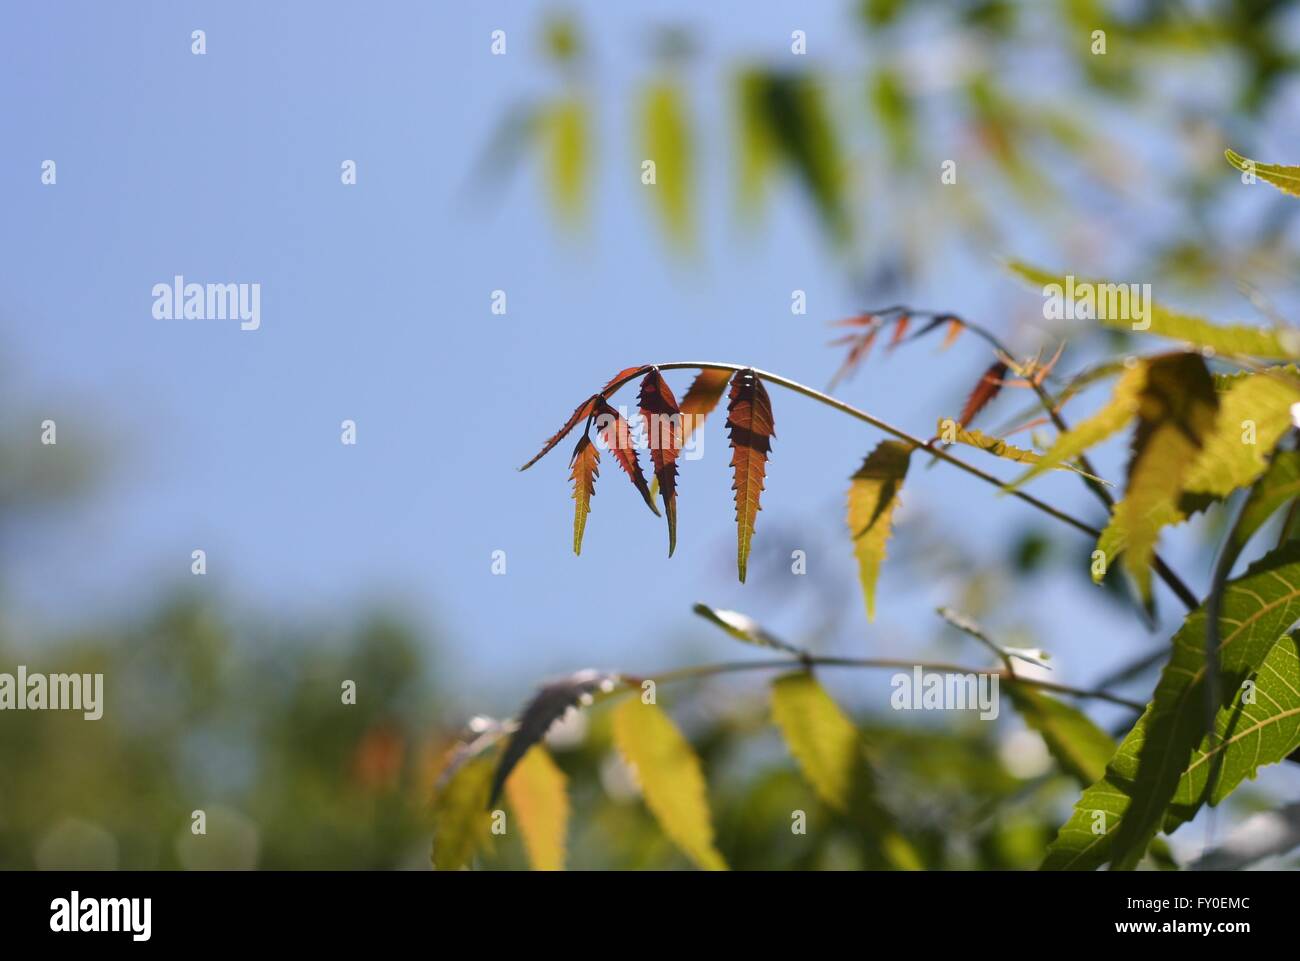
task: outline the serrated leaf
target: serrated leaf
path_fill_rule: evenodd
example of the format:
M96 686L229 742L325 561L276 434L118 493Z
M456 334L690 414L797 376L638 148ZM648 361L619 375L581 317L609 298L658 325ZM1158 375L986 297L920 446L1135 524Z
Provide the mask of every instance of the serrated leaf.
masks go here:
M680 89L671 83L656 81L648 86L643 96L642 117L645 156L655 163L655 184L649 187L669 239L681 247L689 246L691 238L691 196L690 185L692 145L684 101Z
M527 470L553 449L579 422L587 419L593 415L598 398L594 396L584 401L577 407L561 429L549 438L541 450L530 460L518 469L522 471Z
M580 555L587 517L590 511L590 501L594 494L595 481L599 473L599 450L585 434L580 440L574 452L570 466L574 487L572 496L575 502L574 531L573 544L575 555Z
M658 511L651 497L637 454L631 428L626 419L601 396L595 397L595 424L605 445L636 488L651 511L658 516Z
M851 479L848 497L847 521L852 539L869 620L874 619L875 591L880 569L886 554L886 545L891 532L892 514L898 503L898 496L910 462L912 446L899 441L887 440L881 442L867 457Z
M1004 686L1014 706L1030 728L1041 735L1050 753L1065 772L1087 787L1104 776L1106 765L1116 750L1116 742L1080 710L1027 685L1008 680Z
M474 855L490 837L490 815L488 811L494 765L490 756L482 755L464 761L435 793L433 805L433 844L431 858L434 867L439 870L458 870L470 864Z
M1143 387L1138 399L1138 413L1124 498L1114 505L1109 526L1117 529L1109 536L1103 533L1102 542L1111 542L1121 536L1125 546L1122 558L1144 601L1150 600L1150 565L1161 528L1181 517L1178 507L1186 476L1202 450L1204 441L1214 428L1218 412L1218 398L1203 359L1197 353L1166 355L1149 362Z
M1136 415L1140 396L1146 381L1146 363L1138 363L1123 374L1117 382L1110 400L1100 411L1060 435L1041 459L1022 475L1006 485L1006 490L1013 490L1046 471L1072 460L1120 430Z
M678 405L681 415L681 448L686 448L695 432L701 427L708 414L712 412L721 398L731 377L731 370L706 369L699 372ZM657 477L651 480L650 486L652 498L658 494L659 484Z
M1116 868L1131 868L1138 862L1162 821L1199 744L1205 739L1205 606L1190 614L1171 642L1173 649L1151 702L1108 763L1105 776L1086 790L1049 850L1043 868L1091 870L1110 860ZM1219 620L1221 642L1217 650L1224 691L1234 695L1244 680L1261 669L1280 635L1300 617L1300 544L1291 544L1266 556L1225 587Z
M566 778L542 745L535 745L525 754L506 781L505 790L514 818L519 825L531 867L537 871L564 871L567 826L570 812Z
M583 670L560 680L542 686L525 707L519 717L516 730L502 753L496 772L492 779L488 804L495 804L503 785L514 767L530 748L542 740L555 722L559 720L572 708L590 703L597 695L610 693L622 680L616 675L593 670Z
M1134 327L1134 320L1127 316L1109 316L1110 310L1104 311L1108 316L1096 318L1101 325L1115 329L1139 332L1178 340L1200 347L1212 348L1219 353L1265 358L1288 358L1296 356L1300 345L1295 332L1287 328L1254 327L1245 325L1217 325L1206 319L1177 311L1153 301L1147 301L1145 322L1148 326L1139 329ZM1130 286L1099 281L1067 278L1018 261L1008 263L1009 269L1031 285L1041 288L1044 296L1056 296L1058 290L1065 291L1072 285L1075 290L1105 290ZM1115 310L1116 315L1127 314L1131 311Z
M635 769L647 806L667 836L696 865L705 870L727 870L725 860L715 847L706 784L698 758L691 746L666 714L658 707L635 698L624 703L613 714L613 740L627 763Z
M916 853L897 831L892 817L879 801L874 775L867 763L864 744L859 731L812 675L803 671L779 677L773 681L771 702L773 719L804 776L822 800L833 809L856 820L868 833L882 861L894 867L911 870L920 869L922 865Z
M1216 805L1248 778L1254 778L1259 767L1281 761L1300 747L1300 662L1295 635L1285 635L1277 640L1252 680L1251 703L1246 700L1246 688L1240 687L1233 692L1229 704L1216 712L1214 739L1206 736L1193 753L1191 761L1181 777L1164 821L1164 830L1169 833L1193 817L1203 802ZM1214 779L1212 789L1208 784L1212 771Z
M738 575L741 582L745 582L748 558L763 489L767 460L775 434L771 404L761 380L751 368L737 373L732 377L726 426L732 451L733 485L736 506Z
M669 535L669 557L674 553L676 540L676 481L678 469L676 463L682 444L682 416L676 400L657 369L651 369L642 381L639 393L639 406L645 425L655 480L662 498Z
M1251 174L1290 195L1300 197L1300 166L1295 166L1260 163L1243 156L1228 148L1225 152L1225 157L1231 165L1242 172Z
M949 418L941 418L938 423L939 436L946 441L963 444L986 452L992 455L1012 462L1026 464L1036 464L1042 460L1043 455L1038 452L1018 447L1001 438L988 435L976 429L963 428ZM1055 469L1067 470L1109 486L1109 482L1086 472L1072 464L1058 464Z
M1202 450L1186 476L1184 486L1187 491L1224 496L1238 488L1250 485L1264 472L1268 464L1266 456L1292 425L1290 407L1300 401L1300 383L1291 372L1276 370L1233 378L1219 396L1219 414L1214 429L1205 438ZM1253 426L1253 438L1248 438L1248 424Z
M1277 451L1264 475L1252 488L1238 520L1234 534L1238 542L1230 546L1238 552L1255 532L1284 504L1300 495L1300 451Z

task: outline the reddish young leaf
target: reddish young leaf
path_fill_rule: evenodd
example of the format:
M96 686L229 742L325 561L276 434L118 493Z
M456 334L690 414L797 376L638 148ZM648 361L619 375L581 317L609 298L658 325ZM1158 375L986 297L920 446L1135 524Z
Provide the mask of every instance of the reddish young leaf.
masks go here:
M595 413L597 426L606 445L631 480L653 513L658 514L642 471L632 437L631 428L625 418L602 397L598 395L595 399L596 403Z
M881 329L878 325L871 328L862 334L852 338L852 345L844 361L830 381L829 389L833 389L841 380L853 373L860 364L866 359Z
M549 439L539 453L519 469L520 471L527 470L548 453L575 427L577 423L590 417L594 411L599 395L595 395L580 404L563 427Z
M645 426L654 473L662 500L669 533L669 557L674 552L676 537L676 483L677 471L676 460L682 444L681 415L676 399L656 368L651 368L641 383L638 400Z
M582 542L587 516L590 510L590 501L594 494L595 481L598 474L599 450L585 433L580 439L571 459L571 477L574 483L573 498L575 502L574 533L574 555L580 555Z
M892 336L887 347L891 350L896 347L902 342L905 337L910 324L911 319L908 314L902 313L896 318Z
M762 382L751 368L736 373L731 383L727 421L731 448L738 530L738 572L741 583L745 581L748 557L763 488L767 459L774 435L774 423L770 401Z
M963 428L968 426L975 416L997 396L1003 386L1003 379L1008 370L1007 363L998 361L989 367L967 399L959 418L959 423Z
M705 369L697 375L680 402L680 409L682 416L682 436L684 445L694 431L702 425L704 419L718 404L731 376L731 372L727 370Z
M957 339L964 329L964 324L958 317L947 317L948 328L941 346L941 350L947 350Z
M626 368L615 375L606 383L602 389L601 393L606 399L615 392L615 385L622 381L629 380L642 373L651 369L647 364L638 366Z

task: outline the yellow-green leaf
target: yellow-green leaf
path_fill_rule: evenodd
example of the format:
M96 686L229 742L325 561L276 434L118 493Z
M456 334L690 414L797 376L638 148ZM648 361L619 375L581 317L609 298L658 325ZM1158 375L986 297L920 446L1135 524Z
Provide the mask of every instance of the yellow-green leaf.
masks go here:
M774 720L804 776L822 800L833 809L858 821L871 837L884 863L901 869L916 870L922 867L919 857L909 843L897 832L891 816L878 800L874 775L867 763L864 744L858 730L814 677L805 671L777 677L772 686L772 712Z
M485 754L466 760L436 791L433 806L433 835L432 864L438 870L457 870L469 865L474 855L490 836L490 814L487 809L494 767L492 758Z
M1292 424L1291 406L1300 401L1300 381L1289 371L1274 369L1231 379L1220 396L1220 410L1214 429L1205 439L1204 446L1185 479L1184 488L1191 492L1225 496L1237 488L1251 485L1265 470L1268 463L1266 456Z
M1011 462L1027 464L1038 464L1044 456L1038 452L1018 447L1001 438L988 435L976 429L963 428L951 418L941 418L938 423L939 437L946 442L962 444L976 448ZM1058 464L1056 468L1069 470L1104 484L1109 483L1088 473L1071 464Z
M1043 295L1072 300L1076 306L1092 302L1098 324L1115 329L1146 333L1182 341L1200 347L1209 347L1220 353L1266 358L1290 358L1300 353L1300 339L1291 329L1233 325L1217 325L1204 318L1180 312L1142 296L1140 300L1146 309L1140 326L1135 326L1135 315L1129 295L1129 309L1099 309L1100 303L1112 304L1112 293L1118 298L1123 289L1133 286L1058 275L1019 261L1013 261L1008 264L1010 270L1031 285L1040 288Z
M567 825L570 811L565 777L542 745L535 745L526 753L507 779L505 789L514 817L519 825L532 869L540 871L564 870Z
M852 477L848 497L847 523L852 537L869 620L874 618L876 584L886 552L886 544L891 532L892 514L898 503L898 496L909 465L912 447L900 441L885 440L876 447Z
M675 84L656 81L648 87L643 95L642 117L646 158L655 163L655 183L645 188L652 192L669 239L682 248L690 244L691 236L691 142L689 125L681 91Z
M705 870L725 870L727 866L721 854L716 850L705 781L699 760L691 746L666 714L654 704L647 704L638 698L629 700L615 711L613 717L613 740L629 765L635 769L647 806L667 835L691 861Z
M1139 398L1146 381L1146 365L1140 362L1125 371L1116 384L1110 400L1100 411L1057 437L1050 449L1025 473L1005 486L1007 490L1017 489L1031 479L1051 469L1076 458L1082 453L1122 429L1137 412Z
M1125 544L1123 560L1144 601L1150 600L1150 565L1161 528L1180 516L1178 505L1188 471L1200 453L1205 439L1214 428L1219 402L1205 362L1197 353L1166 355L1150 361L1138 404L1139 408L1124 498L1115 504L1109 526L1116 527ZM1113 539L1103 534L1102 542Z
M1260 163L1245 157L1228 148L1225 152L1225 157L1229 163L1243 173L1264 180L1289 195L1300 197L1300 166L1294 166Z
M553 204L558 214L568 222L577 222L583 213L585 184L588 173L589 135L586 105L575 96L555 103L545 111L542 120L548 182Z

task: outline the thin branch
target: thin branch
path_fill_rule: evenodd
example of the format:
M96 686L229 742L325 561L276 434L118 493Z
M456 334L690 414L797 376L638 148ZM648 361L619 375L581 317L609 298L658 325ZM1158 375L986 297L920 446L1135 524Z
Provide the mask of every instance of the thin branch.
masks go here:
M992 674L1010 683L1030 686L1075 697L1100 700L1126 707L1137 712L1144 710L1144 705L1101 690L1084 689L1053 682L1028 678L1002 670L991 670L940 662L928 662L905 659L855 658L810 655L805 657L722 662L688 667L646 676L625 675L630 680L652 680L657 684L707 678L724 674L756 670L803 669L814 667L841 667L845 668L911 670L918 667L926 671L957 674Z
M750 369L763 381L786 388L864 422L918 449L925 449L939 459L1001 490L1005 490L1005 482L929 442L925 441L866 412L806 385L773 373L744 365L716 362L690 361L650 365L662 370L676 369L741 371ZM1046 514L1094 538L1100 537L1101 530L1019 489L1006 492ZM1153 569L1192 611L1199 606L1199 601L1179 578L1158 557L1153 560ZM607 397L645 371L639 370L609 384L605 389Z

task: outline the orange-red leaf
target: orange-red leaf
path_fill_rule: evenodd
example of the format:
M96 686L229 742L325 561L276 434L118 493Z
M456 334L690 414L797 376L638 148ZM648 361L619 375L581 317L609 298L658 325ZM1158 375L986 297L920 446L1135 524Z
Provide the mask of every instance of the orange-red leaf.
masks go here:
M701 426L705 418L718 404L731 376L731 372L727 370L705 369L697 375L680 402L680 409L682 416L682 442L684 446L695 430Z
M997 396L1003 385L1003 379L1008 369L1007 364L1000 360L991 365L968 397L959 418L960 426L965 427Z
M737 373L732 379L726 425L730 439L738 530L738 572L741 583L745 581L748 557L763 488L767 460L774 434L774 423L770 401L762 382L751 368Z
M594 494L595 481L598 474L599 450L585 433L580 439L571 459L571 477L574 483L573 498L575 502L574 533L574 551L576 555L580 554L587 516L590 510L590 501Z
M641 383L638 400L645 426L652 464L662 500L669 533L669 557L674 552L676 537L676 485L677 469L676 462L682 443L681 413L675 398L658 370L652 367Z
M904 313L897 316L892 336L887 347L891 350L903 341L909 327L911 319L908 314Z
M625 418L602 397L598 395L595 399L596 403L596 423L602 439L652 511L658 515L641 468L633 440L630 426Z
M638 366L626 368L615 375L604 386L601 392L603 396L607 398L613 394L616 390L615 386L621 382L629 380L642 373L651 369L647 364Z
M833 389L841 380L853 373L856 369L867 357L881 329L877 324L862 334L852 339L852 345L842 364L830 381L829 388Z
M947 317L948 328L941 346L941 350L947 350L957 339L964 329L964 324L959 318L953 317Z
M593 414L598 396L593 396L580 404L563 427L549 439L539 453L519 469L522 471L528 469L548 453L576 426L578 422L586 419Z

